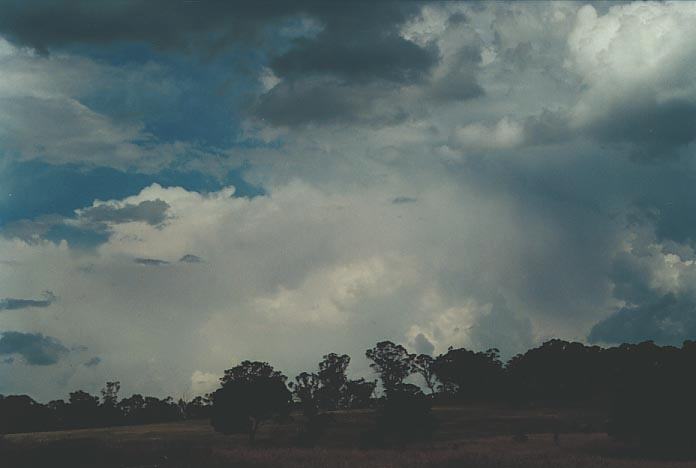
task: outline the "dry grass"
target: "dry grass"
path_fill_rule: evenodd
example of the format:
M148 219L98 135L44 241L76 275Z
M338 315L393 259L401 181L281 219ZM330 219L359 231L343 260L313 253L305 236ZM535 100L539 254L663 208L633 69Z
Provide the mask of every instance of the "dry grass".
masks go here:
M683 461L641 460L600 432L579 433L580 429L592 431L601 421L601 416L581 412L542 410L512 411L503 408L438 408L436 412L442 427L433 441L419 446L388 450L361 450L356 448L361 430L370 427L372 416L370 412L343 412L336 415L337 422L317 449L293 448L293 438L297 430L296 424L270 425L263 428L258 445L250 448L242 436L227 437L214 433L205 421L48 433L6 435L0 451L0 465L4 468L24 467L185 468L242 467L317 468L321 467L412 468L440 467L485 468L548 468L552 467L595 468L670 468L696 466L696 462ZM551 431L560 424L565 431L558 447L554 443ZM515 442L511 435L521 431L531 433L527 442Z

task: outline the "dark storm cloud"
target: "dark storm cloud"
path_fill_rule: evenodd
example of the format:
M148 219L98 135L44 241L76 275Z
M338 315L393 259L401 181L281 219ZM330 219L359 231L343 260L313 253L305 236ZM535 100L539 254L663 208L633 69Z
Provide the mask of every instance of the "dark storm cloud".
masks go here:
M393 103L388 110L373 115L375 99L387 97L401 85L428 81L431 69L441 60L436 45L422 46L401 37L400 27L420 12L421 4L414 2L329 2L309 1L287 2L176 2L147 1L105 2L95 9L92 2L82 1L39 2L31 5L18 1L6 1L0 21L0 35L42 51L74 44L102 44L116 42L143 42L162 49L200 51L208 55L236 42L256 43L267 32L292 19L309 18L316 25L283 47L283 52L270 52L269 66L276 75L284 79L283 85L262 96L248 111L273 125L289 126L310 123L360 122L372 125L389 125L403 120L404 112ZM435 84L431 97L441 100L462 100L481 95L483 91L476 81L467 58L447 79Z
M388 96L393 89L380 85L354 86L332 80L318 79L307 79L277 85L267 93L261 96L253 108L253 113L268 123L279 126L296 126L311 123L324 124L339 123L348 123L380 126L400 123L407 118L407 114L398 102L378 102L378 98Z
M161 266L168 265L170 262L163 260L159 259L147 258L136 258L135 257L134 262L141 265L152 266Z
M481 52L478 45L466 45L457 54L453 65L450 69L447 74L430 84L428 88L428 95L436 101L442 102L463 101L479 97L485 95L484 90L478 82L476 71L481 59Z
M271 67L276 75L289 78L302 77L309 75L330 75L350 81L367 82L378 80L405 83L422 80L433 66L438 62L438 52L435 47L423 48L399 36L395 26L401 23L396 23L389 16L386 22L380 24L374 18L370 22L371 9L366 9L362 18L347 10L344 17L333 17L325 29L314 38L302 38L295 41L295 47L286 53L272 60Z
M652 340L660 344L680 345L684 340L696 338L696 302L690 297L668 294L649 303L623 308L593 327L587 339L592 343L633 343Z
M98 223L113 223L144 222L153 226L161 224L166 218L166 213L170 205L161 199L143 201L138 204L129 204L119 207L108 205L100 205L84 209L80 211L80 219L87 222Z
M12 331L4 332L0 338L0 355L19 355L30 365L38 365L42 366L55 364L63 357L68 354L69 350L57 339L49 336L45 336L39 333L27 333Z
M100 2L98 7L91 1L47 0L29 3L21 0L7 0L2 3L3 14L0 18L0 33L19 43L33 47L44 52L57 47L75 44L104 44L122 41L147 43L162 49L188 49L199 40L208 48L218 47L234 41L243 40L251 41L257 38L263 27L268 21L301 12L298 6L289 2L279 2L271 8L264 2L170 2L163 0L136 0Z
M0 19L0 33L18 42L44 51L69 44L101 44L120 41L144 42L163 49L188 49L199 44L210 51L238 41L252 41L259 38L265 28L279 20L295 17L311 17L323 27L316 37L299 39L287 52L273 59L273 66L278 74L313 73L328 74L357 79L384 79L398 81L417 79L437 61L436 51L422 48L398 36L398 27L419 12L419 5L411 2L323 2L319 1L269 2L244 1L232 2L201 1L172 3L164 0L140 0L101 2L98 9L89 0L25 2L18 0L8 0L3 3L3 13Z
M45 291L43 294L45 299L26 299L8 298L0 299L0 311L7 310L16 310L30 308L44 308L49 306L56 300L56 296L50 291Z
M654 98L646 99L637 98L625 100L615 105L600 118L596 120L586 129L587 133L601 142L612 143L627 143L631 145L632 154L636 159L653 160L675 155L676 150L687 145L696 140L696 103L690 100L674 99L663 102L657 102Z

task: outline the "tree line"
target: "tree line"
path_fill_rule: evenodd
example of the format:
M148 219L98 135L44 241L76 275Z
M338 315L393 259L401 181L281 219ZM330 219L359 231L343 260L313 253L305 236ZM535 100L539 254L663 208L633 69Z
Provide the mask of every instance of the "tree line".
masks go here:
M518 406L536 405L584 407L605 410L608 417L607 432L619 438L657 447L694 445L696 433L691 427L696 419L696 342L686 341L681 347L659 346L651 342L606 348L554 339L503 362L497 349L478 352L462 348L452 348L437 356L411 354L402 346L389 341L379 342L365 353L378 380L348 379L349 355L332 353L324 355L315 370L301 373L292 380L266 362L246 361L225 371L217 390L189 401L133 395L119 400L120 382L108 382L98 397L82 391L71 392L68 401L54 400L43 406L25 395L0 397L0 432L8 433L160 422L209 417L215 430L224 433L245 433L253 443L259 426L272 419L289 419L293 411L302 424L297 441L307 445L314 445L333 422L333 410L374 407L375 411L375 428L364 436L366 444L402 443L430 437L438 426L431 409L433 404L479 403Z

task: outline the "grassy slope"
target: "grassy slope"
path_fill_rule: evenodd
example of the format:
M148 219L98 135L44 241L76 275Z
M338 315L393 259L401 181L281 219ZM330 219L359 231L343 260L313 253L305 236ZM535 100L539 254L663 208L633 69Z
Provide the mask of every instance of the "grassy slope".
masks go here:
M191 467L350 467L515 467L519 468L570 467L666 467L696 466L688 462L642 461L622 455L621 448L612 442L602 433L595 432L601 423L601 415L570 411L534 410L514 411L501 409L448 407L435 409L441 425L436 437L431 443L395 450L356 450L360 432L371 425L372 415L369 411L336 412L336 422L317 449L293 448L293 438L297 430L297 424L270 424L262 428L257 446L249 448L243 436L226 437L213 432L206 421L198 421L142 426L14 435L6 436L0 451L0 466L5 467ZM522 443L513 441L511 435L521 431L530 433L529 441ZM554 445L552 434L556 427L563 432L559 447Z

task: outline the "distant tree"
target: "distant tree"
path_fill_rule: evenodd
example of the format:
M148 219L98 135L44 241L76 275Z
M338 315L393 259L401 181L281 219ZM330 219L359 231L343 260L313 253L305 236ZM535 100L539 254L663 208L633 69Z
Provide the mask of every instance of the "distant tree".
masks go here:
M221 382L222 386L212 394L212 416L211 423L216 431L226 434L237 433L247 433L251 443L253 443L259 426L265 421L277 417L287 416L291 408L292 400L291 394L285 385L286 377L265 362L257 362L245 361L231 369L226 370Z
M128 398L123 398L118 404L118 406L124 416L125 420L128 424L140 424L144 422L144 418L145 398L139 394L135 394Z
M581 343L553 339L510 359L506 367L506 375L508 382L508 388L515 389L515 394L511 396L519 402L534 401L562 405L588 404L592 402L607 401L610 388L607 383L626 370L621 363L613 364L616 359L620 359L625 353L616 347L617 353L612 350L603 350L596 346L589 347Z
M398 385L389 392L387 397L378 409L376 418L377 426L377 436L380 441L387 443L391 440L399 444L427 439L431 437L436 427L436 421L432 414L430 401L416 385L403 383Z
M118 394L120 390L121 385L119 381L111 381L106 383L105 387L101 389L102 400L102 404L114 407L117 405L118 399Z
M462 348L456 349L450 348L446 354L438 356L432 364L432 372L441 383L441 388L443 392L465 400L490 399L495 399L502 390L503 367L498 349L490 349L484 352L475 352Z
M178 406L171 396L161 399L148 396L144 398L144 404L140 414L141 421L145 423L150 423L174 421L181 419L182 417Z
M319 369L317 373L320 388L318 392L319 406L324 409L331 410L339 408L343 403L346 382L347 380L347 368L350 362L350 356L343 354L330 353L324 356L319 364Z
M99 422L99 398L81 390L69 393L69 399L67 407L67 422L70 428L81 428L96 427Z
M61 399L62 400L52 400L46 405L48 409L52 414L52 418L54 422L53 429L62 429L67 427L68 421L68 405L65 401Z
M210 412L211 402L209 396L197 396L189 401L181 400L179 405L182 416L186 419L200 419L210 417Z
M123 414L118 406L118 393L120 390L120 382L116 381L106 382L105 386L101 391L102 399L100 413L101 425L111 426L121 423L123 419Z
M311 373L303 372L295 377L295 383L289 384L301 406L304 416L309 419L317 415L319 411L319 395L321 388L321 383L317 374Z
M377 381L367 381L362 378L354 380L349 380L346 382L345 401L346 408L366 408L370 406L377 383Z
M687 454L693 456L696 452L696 432L693 425L696 420L696 378L690 370L696 361L696 344L687 341L681 349L673 347L660 347L651 342L647 342L636 345L623 345L612 350L614 365L620 364L621 368L615 368L616 381L610 407L608 433L614 437L626 442L632 442L645 451L657 452L661 455L675 456Z
M5 397L0 398L0 434L24 432L44 431L53 429L54 423L51 412L49 408L35 401L27 395L10 395Z
M322 408L327 409L338 409L343 403L347 379L347 369L350 362L350 357L345 354L341 355L334 353L330 353L325 355L319 364L318 379L320 384L319 397L319 403Z
M404 379L411 373L413 357L403 346L395 344L390 341L383 341L378 343L375 347L366 351L366 357L372 361L370 367L380 376L385 393L388 397L390 392L394 391L402 384Z
M318 374L303 372L295 377L295 383L290 383L293 392L301 406L304 418L303 426L298 438L299 445L308 446L314 446L327 428L329 423L332 419L327 413L320 414L320 398L322 387Z
M431 394L435 393L436 378L434 368L435 359L431 356L426 354L419 354L412 359L412 372L420 375L424 381Z

